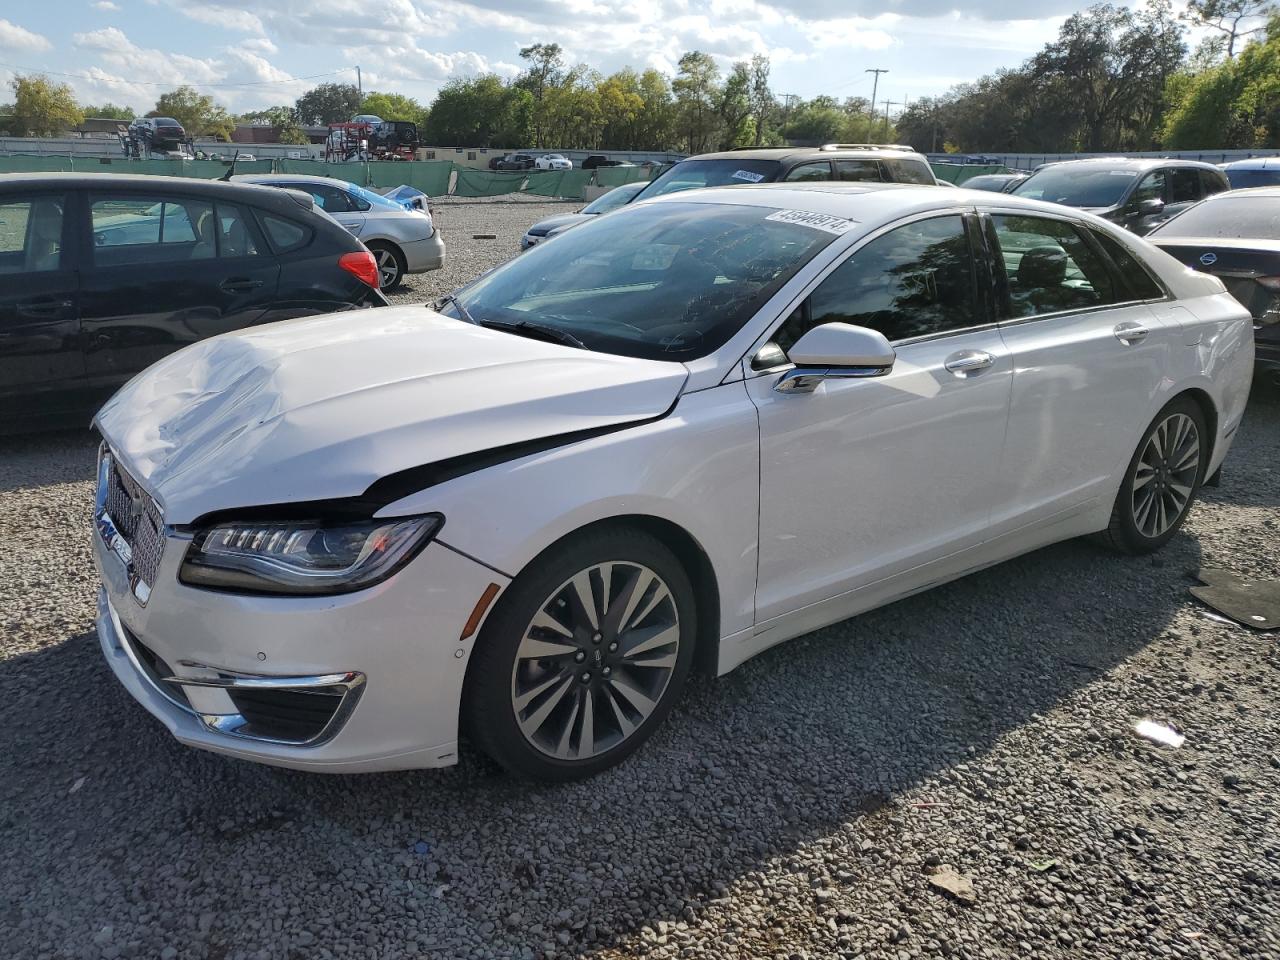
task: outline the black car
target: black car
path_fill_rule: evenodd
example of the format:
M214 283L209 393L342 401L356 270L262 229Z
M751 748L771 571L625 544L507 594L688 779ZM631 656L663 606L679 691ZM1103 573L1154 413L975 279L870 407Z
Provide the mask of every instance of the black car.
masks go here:
M1029 175L1022 173L998 173L979 175L970 178L957 185L967 189L973 189L992 192L1010 192Z
M877 144L828 144L820 147L748 148L695 156L676 163L653 180L635 199L643 200L686 189L785 181L803 182L811 181L880 182L936 185L937 181L927 160L908 146Z
M1280 386L1280 187L1263 187L1216 194L1150 232L1148 240L1193 269L1218 276L1236 299L1252 313L1254 319L1255 353L1258 375Z
M636 165L628 161L617 160L608 158L604 155L590 155L580 164L580 169L587 170L608 167L632 167Z
M497 161L496 169L506 171L521 171L534 169L536 159L534 155L523 153L514 153Z
M1010 194L1081 208L1143 235L1186 208L1210 195L1230 189L1228 178L1219 167L1198 161L1138 158L1093 158L1045 164L1012 189Z
M255 324L387 302L378 290L378 267L369 251L331 218L314 210L309 196L270 188L184 178L99 174L0 174L0 434L86 422L94 410L129 378L162 357L196 340Z

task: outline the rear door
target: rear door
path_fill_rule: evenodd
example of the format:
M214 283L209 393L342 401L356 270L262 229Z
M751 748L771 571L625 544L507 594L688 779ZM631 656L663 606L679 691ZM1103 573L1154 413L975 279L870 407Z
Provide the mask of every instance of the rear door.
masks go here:
M85 371L91 386L109 392L140 370L173 351L207 337L248 326L260 320L276 295L280 267L243 207L193 197L156 192L101 192L88 194L89 238L83 251L81 319L85 349Z
M75 192L31 189L0 194L0 405L5 419L55 414L83 403L84 369L78 313L79 290L75 259Z
M1168 171L1168 199L1159 221L1162 222L1190 207L1205 196L1204 188L1199 169L1192 167L1176 167Z

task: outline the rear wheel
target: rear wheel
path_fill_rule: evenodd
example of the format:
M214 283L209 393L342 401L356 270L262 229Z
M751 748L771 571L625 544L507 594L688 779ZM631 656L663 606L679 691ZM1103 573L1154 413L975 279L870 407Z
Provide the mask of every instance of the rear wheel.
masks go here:
M380 280L380 288L386 290L393 289L400 285L404 277L407 267L402 254L393 245L380 241L372 241L367 246L374 257L378 268Z
M1203 480L1209 449L1209 440L1202 411L1190 397L1179 397L1163 408L1146 431L1128 467L1114 506L1110 524L1102 536L1109 545L1122 552L1137 554L1152 552L1165 544L1183 524Z
M640 531L620 529L586 533L553 547L515 580L485 625L470 664L464 710L467 729L476 744L514 774L561 782L589 776L619 763L645 741L673 708L692 664L696 617L692 586L677 558L658 540Z

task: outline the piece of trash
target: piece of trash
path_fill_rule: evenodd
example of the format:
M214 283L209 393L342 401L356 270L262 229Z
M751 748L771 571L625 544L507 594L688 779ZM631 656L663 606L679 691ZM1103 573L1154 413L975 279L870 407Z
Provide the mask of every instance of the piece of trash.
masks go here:
M86 782L87 778L82 776L77 779L72 785L68 791L68 795L74 794L80 790Z
M965 903L971 903L977 898L971 880L948 867L943 867L928 877L930 885L943 892Z
M1058 859L1043 860L1045 861L1034 862L1030 864L1032 870L1039 873L1047 872L1058 864Z
M434 888L432 892L432 896L437 899L443 898L444 894L450 889L450 885L446 884L442 884Z
M1208 609L1198 608L1198 612L1204 618L1215 622L1233 626L1237 626L1236 622L1226 617L1220 615Z
M1185 736L1166 725L1149 720L1142 720L1135 725L1135 732L1144 737L1153 741L1176 749L1181 747L1185 741Z
M1181 931L1182 936L1190 940L1195 940L1200 938L1204 935L1202 931Z
M493 240L497 239L497 234L475 234L472 239L481 240Z
M430 844L424 840L417 840L413 846L414 853L424 856L430 854Z

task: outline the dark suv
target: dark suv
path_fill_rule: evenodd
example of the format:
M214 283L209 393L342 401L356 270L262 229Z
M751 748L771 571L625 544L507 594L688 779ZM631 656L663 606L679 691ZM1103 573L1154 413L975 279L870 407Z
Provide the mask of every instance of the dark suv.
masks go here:
M370 252L330 217L314 210L310 196L271 188L183 178L100 174L0 175L0 434L86 422L93 411L124 382L155 361L191 342L255 324L387 302L378 290L378 268Z
M1221 169L1208 163L1185 160L1141 158L1092 158L1052 163L1038 168L1034 174L1010 190L1010 194L1081 208L1143 235L1159 224L1206 197L1230 189L1228 178Z
M936 185L937 181L927 160L908 146L877 144L828 144L820 147L748 148L700 155L678 162L653 180L635 199L643 200L686 189L785 181L883 182Z

